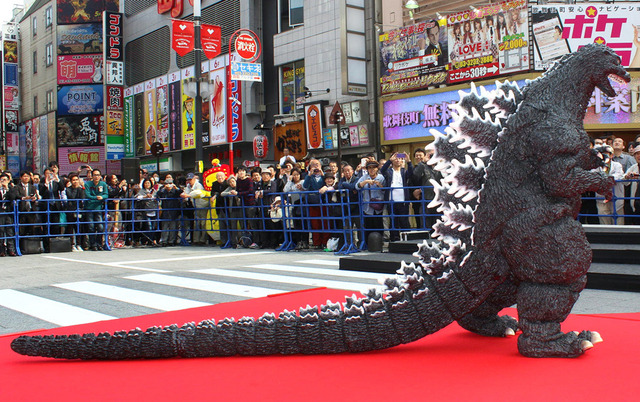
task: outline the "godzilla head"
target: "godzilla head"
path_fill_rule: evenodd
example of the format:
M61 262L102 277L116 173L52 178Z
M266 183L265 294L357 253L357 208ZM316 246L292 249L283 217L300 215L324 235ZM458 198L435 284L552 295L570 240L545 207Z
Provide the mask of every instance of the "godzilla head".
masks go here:
M604 45L598 44L590 44L580 49L576 54L581 66L587 69L592 84L602 90L605 95L609 97L615 97L616 93L610 82L609 77L611 75L618 77L626 82L630 82L630 74L622 67L620 57L610 48Z

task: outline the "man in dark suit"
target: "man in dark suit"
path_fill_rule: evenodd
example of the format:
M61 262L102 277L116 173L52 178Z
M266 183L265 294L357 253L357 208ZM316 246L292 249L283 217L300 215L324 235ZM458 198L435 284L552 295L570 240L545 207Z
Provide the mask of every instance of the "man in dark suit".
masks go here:
M0 256L16 256L14 221L13 218L13 199L11 198L9 186L10 179L8 175L4 173L0 175Z
M429 44L426 49L425 52L426 55L433 54L437 56L437 66L445 66L448 62L447 45L447 41L440 42L439 39L440 31L440 27L437 21L432 20L433 26L427 29L427 35L429 40Z
M38 202L38 211L41 211L37 216L37 221L42 226L38 226L36 231L38 235L43 235L43 245L45 252L49 252L49 234L56 235L60 233L59 219L59 215L56 211L60 209L60 202L55 200L60 200L60 190L58 182L54 180L52 171L46 167L42 177L37 173L33 175L33 182L41 201Z
M31 174L27 171L22 171L20 174L20 182L11 189L10 196L14 200L18 201L18 206L20 229L20 235L32 235L34 232L34 227L36 223L36 213L37 205L36 203L39 198L36 187L31 182Z

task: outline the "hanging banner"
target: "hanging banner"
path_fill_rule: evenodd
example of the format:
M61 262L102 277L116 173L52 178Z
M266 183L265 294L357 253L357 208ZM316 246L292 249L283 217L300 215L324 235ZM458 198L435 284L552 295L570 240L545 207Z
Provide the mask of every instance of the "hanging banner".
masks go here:
M165 150L169 150L169 114L168 91L168 76L163 76L156 79L156 116L157 132L156 141L162 143Z
M150 80L145 82L144 103L144 119L145 135L144 137L145 141L144 146L145 150L145 154L150 155L151 153L151 144L156 143L157 131L156 108L156 103L155 80Z
M133 88L126 88L124 91L124 114L123 118L124 130L124 147L125 157L135 157L135 151L134 142L135 136L133 128L134 126L134 105Z
M621 59L622 66L632 68L640 68L640 41L636 38L640 37L640 31L638 27L637 16L640 11L640 3L623 2L614 4L592 3L583 3L567 5L559 4L540 6L532 4L532 28L535 47L534 52L534 69L539 70L545 70L554 62L566 54L577 51L581 47L591 43L605 44L613 49Z
M6 133L11 132L17 132L18 130L18 111L16 110L5 110L4 114L4 125L5 129L4 130Z
M212 59L220 55L221 51L221 27L216 25L202 24L201 27L201 39L202 49L205 55L208 59Z
M210 79L213 84L213 90L209 104L210 108L210 145L223 144L227 142L226 110L227 102L225 98L227 79L226 81L225 56L220 56L211 61Z
M528 13L526 0L517 0L483 6L447 16L450 54L449 83L484 79L502 74L529 70L529 44Z
M144 91L142 88L142 92L138 92L134 90L134 134L135 156L145 156L145 134L144 115L145 111L144 104ZM145 86L139 85L143 88Z
M57 57L58 67L58 74L57 81L58 85L81 84L95 84L103 82L103 60L102 55L94 54L89 55L62 55Z
M170 118L169 119L169 150L180 150L182 145L181 122L181 105L182 101L181 86L181 72L174 72L169 74L168 79L168 101Z
M93 146L103 144L104 138L104 115L94 115L92 116L61 116L57 118L56 131L56 142L59 147L78 146Z
M195 99L185 93L184 88L184 84L183 82L182 95L181 115L182 125L182 149L191 149L195 148ZM182 81L194 75L194 68L190 67L182 70Z
M194 23L189 21L177 20L172 20L172 47L179 56L185 56L194 49Z
M230 80L228 90L228 104L227 106L230 118L228 124L228 142L237 142L242 141L243 137L242 132L242 95L241 82L234 80ZM228 78L230 75L230 66L227 66L227 70Z
M307 139L307 144L309 149L316 149L322 147L323 139L323 126L321 116L320 105L318 104L305 105L305 124Z

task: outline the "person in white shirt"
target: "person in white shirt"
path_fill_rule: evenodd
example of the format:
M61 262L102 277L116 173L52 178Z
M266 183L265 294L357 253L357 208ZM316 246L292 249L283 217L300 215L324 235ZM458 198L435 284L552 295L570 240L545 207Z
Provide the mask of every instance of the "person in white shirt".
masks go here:
M603 195L596 193L598 214L600 224L614 225L612 224L624 225L624 204L623 199L616 199L619 197L624 197L624 183L618 181L624 179L624 172L621 164L612 160L611 157L613 153L613 148L609 145L596 148L606 165L597 169L616 180L613 191L615 201L606 200Z
M280 159L279 161L279 165L280 167L284 167L284 165L287 159L289 159L294 165L296 164L296 160L294 156L289 154L291 153L290 152L288 148L284 148L283 151L283 155Z

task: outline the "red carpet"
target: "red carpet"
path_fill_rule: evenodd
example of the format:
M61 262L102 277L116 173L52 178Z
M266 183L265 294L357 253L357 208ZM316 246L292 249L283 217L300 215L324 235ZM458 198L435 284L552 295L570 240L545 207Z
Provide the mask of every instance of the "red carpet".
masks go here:
M640 389L638 378L640 371L640 314L612 314L608 315L571 315L564 325L565 330L592 329L601 333L605 341L577 359L533 359L521 357L516 351L516 338L502 339L487 338L468 333L455 324L415 343L377 352L326 356L296 356L244 357L111 362L62 361L21 356L11 352L9 345L15 335L0 336L0 401L60 401L64 400L111 401L180 400L339 401L390 400L398 401L507 400L527 401L552 400L637 400ZM260 316L265 311L273 312L343 299L345 291L318 289L308 291L174 312L143 316L37 332L41 334L62 334L118 330L203 320L209 318L240 317L244 315Z

